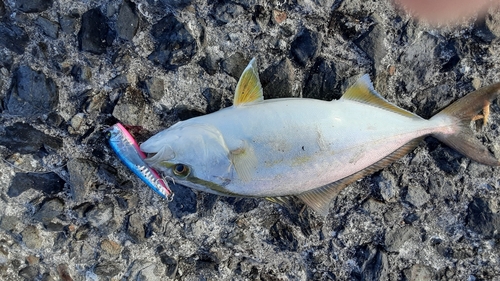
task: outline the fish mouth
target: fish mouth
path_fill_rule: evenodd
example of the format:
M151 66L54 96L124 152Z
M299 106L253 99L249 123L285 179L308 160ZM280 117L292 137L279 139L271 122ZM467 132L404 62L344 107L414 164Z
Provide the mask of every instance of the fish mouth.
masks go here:
M169 145L165 145L162 149L155 153L156 152L146 152L147 156L144 160L146 163L152 167L159 166L158 164L162 162L170 160L175 158L175 154L173 150Z

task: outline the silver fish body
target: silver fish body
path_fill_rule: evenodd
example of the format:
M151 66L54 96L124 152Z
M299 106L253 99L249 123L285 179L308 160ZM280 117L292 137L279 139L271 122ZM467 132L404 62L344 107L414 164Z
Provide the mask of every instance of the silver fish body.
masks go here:
M350 101L337 101L331 102L309 99L280 99L266 101L241 107L231 107L206 116L190 119L179 123L153 137L141 146L142 151L150 151L149 145L155 142L168 144L161 153L175 156L168 160L178 163L199 163L192 170L193 176L199 177L225 187L229 192L243 196L273 197L301 193L338 180L374 163L415 138L441 130L442 124L446 124L446 120L432 121L421 119L417 120L378 108L369 110L370 106ZM239 149L248 150L248 159L242 159L251 167L238 169L231 158L231 152ZM175 146L176 142L183 143L189 151L183 151ZM303 114L296 113L300 109Z
M145 160L156 169L166 174L185 186L221 195L252 197L279 197L295 195L321 214L328 211L328 202L349 183L388 165L413 149L423 136L434 135L465 154L481 155L472 159L491 165L498 165L498 161L484 150L481 144L468 137L454 137L463 133L463 120L446 111L426 120L389 103L374 91L368 77L364 76L339 99L331 102L317 100L292 98L269 100L262 100L260 83L254 65L252 61L240 80L235 99L235 105L214 113L180 122L154 136L141 145L141 150L155 155ZM250 92L250 96L238 101L241 96L249 94L243 91ZM469 146L480 146L477 152ZM490 91L498 91L499 85Z

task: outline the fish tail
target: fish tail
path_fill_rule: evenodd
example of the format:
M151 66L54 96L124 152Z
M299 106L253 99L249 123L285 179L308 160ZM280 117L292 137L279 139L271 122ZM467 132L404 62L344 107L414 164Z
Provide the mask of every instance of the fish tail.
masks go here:
M500 94L500 82L492 85L482 88L470 93L464 97L458 100L447 107L431 118L432 121L451 120L452 125L438 132L433 134L433 136L462 154L467 157L475 161L486 165L495 166L500 166L500 161L474 136L474 132L471 125L472 121L482 120L482 125L486 124L488 118L490 105Z

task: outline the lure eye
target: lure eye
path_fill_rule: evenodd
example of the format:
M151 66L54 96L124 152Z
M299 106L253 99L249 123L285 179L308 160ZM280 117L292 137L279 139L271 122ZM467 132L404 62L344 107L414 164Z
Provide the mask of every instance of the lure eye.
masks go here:
M173 167L173 171L174 175L181 177L185 177L189 174L190 170L188 166L183 164L177 164Z
M112 135L113 134L109 131L107 131L105 135L106 140L107 139L110 139Z

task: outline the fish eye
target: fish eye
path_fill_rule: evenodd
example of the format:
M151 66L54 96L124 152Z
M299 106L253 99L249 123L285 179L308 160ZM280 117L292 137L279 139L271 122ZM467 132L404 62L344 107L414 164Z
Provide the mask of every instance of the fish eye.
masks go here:
M185 177L189 175L190 171L189 167L186 165L182 164L178 163L180 164L177 164L173 167L173 171L174 175L181 177Z

